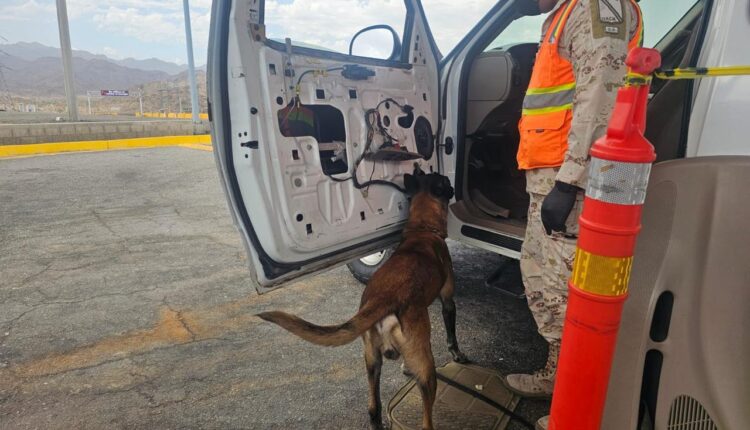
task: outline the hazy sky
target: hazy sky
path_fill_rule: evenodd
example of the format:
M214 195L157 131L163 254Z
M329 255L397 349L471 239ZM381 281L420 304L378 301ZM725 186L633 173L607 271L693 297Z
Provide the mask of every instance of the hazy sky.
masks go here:
M185 64L182 0L67 0L73 47L107 55L114 58L147 58L154 57ZM384 23L392 25L399 33L403 32L405 9L402 0L266 0L266 18L269 36L282 38L289 35L294 40L328 47L340 51L345 51L352 36L357 30L368 25ZM55 7L55 0L0 0L0 42L35 41L51 46L59 46ZM486 12L496 2L491 0L422 0L433 32L442 53L447 53ZM653 44L696 0L641 0L641 5L647 18L646 44ZM190 0L196 63L205 64L211 0ZM526 18L514 26L514 34L505 37L538 40L540 18ZM375 34L359 43L357 53L381 54L384 48Z

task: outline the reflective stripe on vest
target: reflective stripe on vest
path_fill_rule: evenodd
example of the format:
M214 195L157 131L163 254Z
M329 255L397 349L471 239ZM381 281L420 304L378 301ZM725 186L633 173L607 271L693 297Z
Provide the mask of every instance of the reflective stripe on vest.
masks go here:
M555 13L540 45L530 83L523 102L522 117L519 126L521 137L517 159L520 170L547 167L558 167L562 164L567 147L567 140L572 120L572 111L576 85L574 72L571 63L560 56L558 50L558 44L568 19L579 0L570 0ZM643 37L642 14L635 0L630 0L638 16L638 27L634 36L628 44L628 50L641 45Z
M550 108L571 108L575 91L575 83L570 83L552 87L528 89L523 102L523 115L530 115L544 113L541 111L549 111Z
M571 109L575 90L575 81L573 75L571 66L570 82L558 85L537 87L529 87L524 98L522 115L537 115ZM559 40L566 22L578 0L570 0L567 4L559 9L544 38L544 44L550 44L556 46Z

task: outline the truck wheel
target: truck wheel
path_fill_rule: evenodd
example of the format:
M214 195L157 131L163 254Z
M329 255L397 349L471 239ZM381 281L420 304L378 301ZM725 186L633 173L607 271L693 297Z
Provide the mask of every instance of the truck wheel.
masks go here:
M387 249L380 251L350 262L347 266L354 277L362 283L367 284L372 276L388 259L393 254L394 250L393 248L387 248Z

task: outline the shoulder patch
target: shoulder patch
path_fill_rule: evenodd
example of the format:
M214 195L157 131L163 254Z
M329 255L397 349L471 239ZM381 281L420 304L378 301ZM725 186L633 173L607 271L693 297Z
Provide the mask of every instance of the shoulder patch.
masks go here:
M629 0L590 0L593 38L599 38L606 37L625 40L627 37L627 29L625 21L625 8L624 2Z

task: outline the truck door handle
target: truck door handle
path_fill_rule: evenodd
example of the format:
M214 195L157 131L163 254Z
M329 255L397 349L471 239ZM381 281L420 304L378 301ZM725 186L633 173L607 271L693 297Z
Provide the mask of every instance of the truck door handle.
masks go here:
M454 147L454 142L452 137L446 137L444 143L438 145L443 147L444 148L444 152L446 155L450 155L453 153Z

